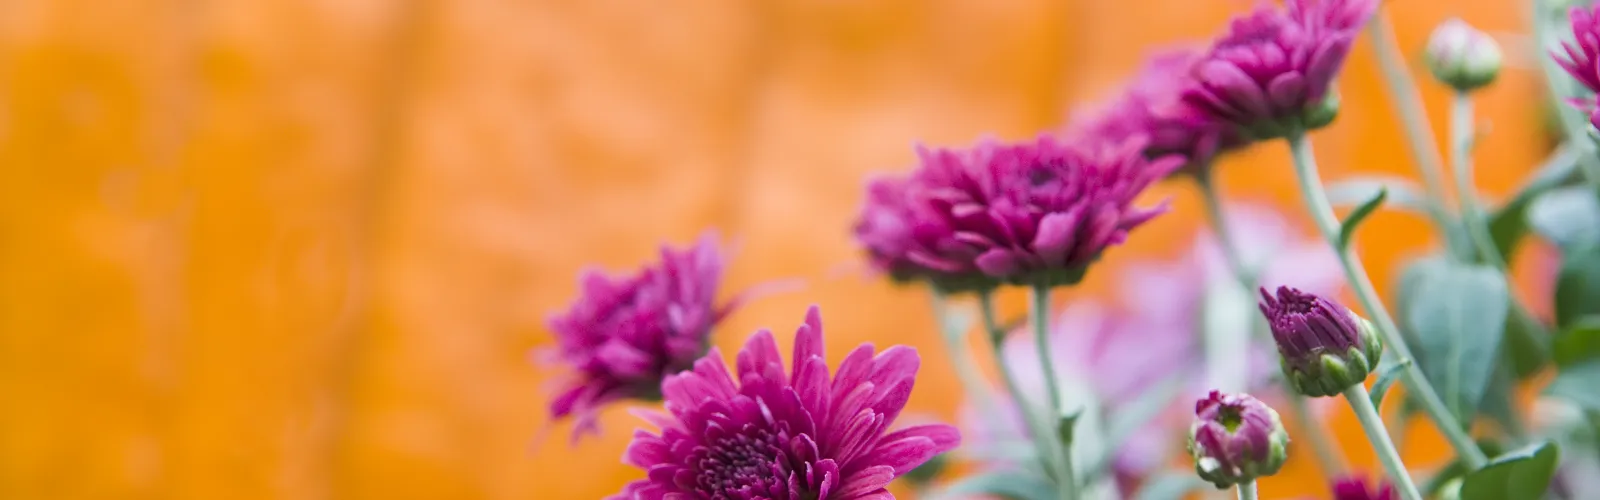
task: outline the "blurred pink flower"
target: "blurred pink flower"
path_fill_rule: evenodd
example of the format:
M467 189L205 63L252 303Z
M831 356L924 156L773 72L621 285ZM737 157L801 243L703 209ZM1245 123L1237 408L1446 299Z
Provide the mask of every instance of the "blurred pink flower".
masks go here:
M661 382L668 374L688 369L708 349L710 330L733 306L714 304L725 264L714 235L708 232L693 247L681 250L663 246L660 252L661 261L626 276L608 276L597 270L585 270L580 280L581 294L566 311L551 317L548 323L557 343L556 358L572 370L568 386L550 402L552 418L577 417L574 437L597 430L594 415L601 406L620 399L659 400Z
M1076 300L1051 320L1053 358L1059 376L1085 386L1112 413L1162 382L1183 373L1205 373L1200 325L1208 290L1218 286L1234 286L1234 278L1212 234L1202 232L1186 254L1173 261L1155 261L1125 264L1118 280L1116 308L1091 300ZM1328 294L1336 293L1344 282L1336 257L1322 242L1304 237L1275 211L1264 207L1237 205L1225 209L1244 262L1256 267L1260 283L1298 283L1303 289ZM1163 466L1193 408L1178 399L1174 400L1166 413L1119 445L1114 465L1118 475L1138 478ZM1027 394L1042 394L1045 388L1030 332L1013 332L1004 345L1005 360L1018 375L1020 388ZM964 420L968 442L979 449L987 444L1026 439L1024 427L1015 415L1006 420L977 418L978 411L968 408ZM1247 358L1252 387L1259 387L1278 371L1273 347L1259 342ZM1185 394L1205 394L1204 380L1191 380ZM1246 296L1238 307L1253 308L1255 304Z
M1247 143L1229 126L1204 120L1199 111L1181 99L1183 90L1194 83L1191 75L1194 65L1201 57L1198 51L1186 48L1157 52L1147 59L1143 68L1121 89L1121 93L1097 109L1076 115L1067 126L1067 135L1085 140L1121 141L1133 137L1144 136L1150 138L1144 152L1149 158L1173 154L1184 158L1185 166L1177 172L1193 173L1197 169L1208 167L1214 157L1224 151L1242 146Z

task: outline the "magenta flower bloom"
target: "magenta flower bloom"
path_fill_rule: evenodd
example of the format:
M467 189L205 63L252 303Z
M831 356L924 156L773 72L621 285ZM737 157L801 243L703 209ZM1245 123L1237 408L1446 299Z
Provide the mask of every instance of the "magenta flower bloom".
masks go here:
M1189 449L1195 461L1198 475L1221 489L1275 474L1287 459L1288 436L1276 411L1260 401L1246 394L1227 394L1214 390L1196 402L1195 419L1190 430Z
M1362 477L1356 476L1335 479L1331 485L1331 489L1333 500L1394 500L1398 497L1394 492L1391 485L1386 482L1380 482L1376 490L1369 490L1366 482Z
M969 150L921 150L922 165L911 181L917 209L939 222L916 226L915 233L930 228L925 235L934 236L908 254L911 259L927 267L958 273L975 269L992 278L1016 284L1062 285L1076 282L1106 248L1124 242L1129 231L1166 210L1165 203L1153 208L1134 207L1134 199L1147 187L1180 166L1183 160L1173 155L1151 160L1141 154L1148 140L1139 137L1111 144L1067 145L1047 136L1028 142L1007 145L986 140Z
M819 310L812 306L795 337L791 371L786 374L773 335L764 329L751 337L736 358L737 383L729 373L717 349L694 363L693 370L670 376L662 385L668 414L650 413L645 416L661 430L659 434L638 430L625 455L624 462L648 471L648 477L628 484L615 500L710 499L749 500L892 500L885 488L892 480L959 444L959 432L947 425L921 425L886 433L908 400L920 361L914 349L896 345L874 356L874 348L866 343L850 353L831 378L824 356Z
M1321 127L1331 122L1337 111L1337 96L1332 87L1333 80L1343 65L1354 39L1376 6L1375 0L1288 0L1286 10L1263 5L1247 16L1234 18L1226 34L1217 40L1203 59L1197 63L1193 74L1196 83L1183 92L1183 100L1201 111L1208 121L1235 126L1243 135L1256 139L1272 139Z
M1207 168L1217 154L1246 145L1247 141L1236 133L1233 127L1205 120L1200 111L1180 98L1185 88L1195 83L1191 74L1201 54L1190 49L1178 49L1158 53L1149 58L1142 69L1123 89L1121 94L1110 101L1101 109L1075 117L1068 127L1068 135L1084 140L1118 142L1141 136L1149 138L1144 153L1152 159L1175 154L1185 159L1185 166L1179 173L1195 173L1197 169Z
M1600 92L1600 21L1596 21L1600 14L1600 6L1592 7L1576 7L1570 10L1570 24L1574 37L1573 41L1562 43L1562 52L1558 53L1553 51L1552 55L1560 65L1575 79L1592 92ZM1584 99L1580 102L1589 106L1579 106L1586 110L1592 107L1593 99Z
M967 260L939 258L940 255L960 255L970 250L948 246L955 240L954 230L941 219L919 204L914 204L912 179L891 176L874 179L868 182L866 199L853 229L858 244L864 248L874 269L887 275L897 282L926 281L947 292L955 292L991 288L997 284L995 280L985 276Z
M574 371L570 384L550 404L551 415L558 419L574 414L578 420L573 437L597 430L594 419L597 409L610 402L623 399L659 400L660 383L666 375L689 368L708 349L710 329L731 309L731 305L716 306L715 301L725 262L713 235L707 233L690 249L661 248L661 261L628 276L611 277L590 269L581 277L581 296L563 313L552 317L547 323L558 344L557 358Z

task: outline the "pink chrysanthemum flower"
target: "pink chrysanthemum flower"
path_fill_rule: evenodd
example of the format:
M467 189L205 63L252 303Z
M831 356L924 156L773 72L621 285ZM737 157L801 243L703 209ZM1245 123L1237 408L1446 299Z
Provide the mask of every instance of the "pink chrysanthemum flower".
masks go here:
M1194 174L1199 169L1207 168L1215 156L1225 151L1243 146L1248 143L1235 132L1234 128L1205 120L1200 111L1180 98L1185 88L1193 84L1192 70L1202 54L1190 49L1175 49L1156 53L1147 60L1142 70L1127 83L1121 93L1100 109L1076 117L1068 126L1068 135L1089 140L1119 142L1139 135L1150 138L1144 152L1148 157L1155 158L1171 154L1185 158L1185 167L1178 172Z
M1256 139L1271 139L1321 127L1331 122L1337 111L1337 96L1332 87L1333 80L1343 65L1355 37L1376 6L1375 0L1288 0L1286 10L1263 5L1250 14L1233 20L1227 33L1215 42L1206 56L1196 64L1193 75L1196 83L1183 92L1183 100L1200 110L1209 121L1232 125L1244 135Z
M1141 154L1148 140L1140 136L1116 143L1070 146L1048 136L1012 145L987 140L968 150L921 150L922 166L912 179L913 203L934 222L927 225L950 229L908 256L926 267L955 271L975 269L992 278L1016 284L1062 285L1076 282L1106 248L1124 242L1130 230L1167 210L1164 203L1151 209L1132 206L1137 196L1147 187L1179 167L1184 160L1173 155L1151 160Z
M916 190L912 179L900 176L886 176L868 181L866 198L853 229L856 240L865 250L874 269L887 275L897 282L926 281L946 292L960 292L994 287L998 282L985 276L970 263L971 256L964 258L948 258L971 253L962 248L953 247L954 229L924 207L916 204L913 195Z
M613 500L712 499L747 500L888 500L894 498L885 488L894 478L955 447L960 440L956 429L947 425L922 425L885 433L908 401L920 360L914 349L896 345L874 356L873 346L866 343L850 353L831 378L824 356L822 330L818 308L812 307L796 334L791 371L787 375L773 335L764 329L751 337L736 358L737 383L716 351L695 362L693 370L670 376L662 385L668 414L646 412L647 419L661 429L659 434L638 430L623 460L648 472L648 477L629 484Z
M1570 10L1570 23L1574 40L1562 43L1562 50L1558 52L1552 51L1552 55L1563 69L1591 92L1600 92L1600 6L1592 7L1576 7ZM1592 125L1600 126L1600 108L1593 97L1573 97L1568 102L1589 116Z
M1395 500L1397 497L1389 483L1383 482L1379 484L1376 490L1369 490L1366 480L1359 476L1351 476L1335 479L1330 486L1333 500Z
M575 371L568 386L550 402L551 415L558 419L571 415L579 419L573 437L596 430L595 412L606 403L623 399L659 400L661 380L669 374L686 369L708 350L710 329L731 309L731 304L718 306L715 302L725 263L714 236L709 233L701 237L694 247L685 249L661 248L661 261L627 276L608 276L596 270L586 271L581 279L581 295L566 311L551 318L548 323L558 345L555 353L560 362Z

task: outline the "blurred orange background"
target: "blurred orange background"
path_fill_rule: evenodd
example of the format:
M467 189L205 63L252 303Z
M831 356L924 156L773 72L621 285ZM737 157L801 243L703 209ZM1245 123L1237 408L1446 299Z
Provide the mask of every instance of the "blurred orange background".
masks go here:
M551 342L542 320L574 297L577 271L589 263L620 271L652 258L660 241L682 244L709 227L738 243L725 291L786 277L804 279L805 288L760 299L735 313L718 331L718 344L732 348L758 327L773 327L786 342L809 303L821 304L833 361L862 341L919 345L925 364L911 410L951 418L960 399L922 294L868 276L848 233L866 172L907 168L913 141L962 145L985 133L1019 139L1059 125L1075 105L1106 96L1154 46L1209 39L1248 0L1031 0L565 1L321 0L243 1L24 0L0 2L0 429L0 499L413 498L594 499L643 474L618 463L635 418L618 409L602 417L603 437L568 446L568 424L546 421L547 381L560 372L528 363L528 350ZM1362 38L1342 79L1344 111L1315 141L1327 180L1361 172L1415 173L1366 38ZM1493 127L1479 145L1479 184L1498 200L1546 151L1533 47L1524 38L1503 36L1511 67L1479 100L1480 121ZM1525 32L1526 8L1508 0L1389 1L1402 47L1414 57L1434 24L1454 14L1498 35ZM1229 158L1219 180L1232 197L1277 205L1304 224L1285 148L1272 143ZM1197 196L1187 183L1167 182L1148 198L1173 197L1176 210L1138 231L1102 267L1179 255L1202 223ZM1433 245L1423 219L1391 210L1366 225L1360 245L1379 284L1388 283L1395 265ZM1262 491L1267 499L1324 495L1322 480L1304 449ZM1360 430L1341 404L1331 421L1354 464L1376 471ZM1417 424L1405 450L1419 467L1438 463L1448 451ZM1443 125L1445 92L1418 72L1434 123ZM1073 295L1106 291L1113 273L1100 269Z

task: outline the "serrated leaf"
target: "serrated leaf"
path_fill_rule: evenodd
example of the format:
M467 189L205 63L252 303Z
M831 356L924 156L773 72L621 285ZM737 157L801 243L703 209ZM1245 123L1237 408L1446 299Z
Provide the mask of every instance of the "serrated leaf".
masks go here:
M1541 499L1549 487L1559 461L1559 450L1555 443L1549 441L1531 445L1494 458L1484 467L1469 473L1464 477L1461 490L1461 500Z
M1558 367L1563 367L1600 359L1600 316L1584 316L1574 322L1556 336L1552 349L1553 357Z
M1385 363L1379 363L1388 365L1379 371L1380 375L1374 383L1370 391L1370 397L1374 408L1381 408L1381 403L1387 392L1392 385L1405 370L1408 367L1414 363L1411 359L1404 359L1396 363L1391 364Z
M1593 315L1600 315L1600 246L1591 246L1564 252L1562 264L1558 274L1555 288L1554 307L1557 328L1564 329L1572 325L1580 318Z
M1371 200L1381 191L1387 191L1390 203L1395 206L1419 213L1428 213L1427 198L1422 189L1414 182L1405 178L1394 176L1373 175L1346 178L1328 185L1326 193L1330 203L1337 207L1355 206Z
M1192 473L1165 473L1146 482L1134 498L1138 500L1180 500L1187 497L1190 492L1206 490L1212 486Z
M1600 386L1600 361L1592 361L1584 363L1572 365L1562 368L1555 379L1544 389L1544 394L1567 400L1589 411L1600 411L1600 390L1595 389Z
M1572 176L1577 171L1576 167L1578 155L1574 147L1561 146L1551 156L1505 204L1491 214L1489 221L1489 231L1493 241L1503 258L1510 262L1521 240L1527 232L1528 228L1526 213L1527 207L1533 199L1558 186Z
M1388 188L1380 188L1373 196L1352 210L1341 226L1339 237L1339 248L1348 248L1351 243L1355 231L1363 221L1381 205L1388 196Z
M930 497L936 500L953 500L979 495L990 495L1012 500L1055 500L1057 496L1054 484L1045 478L1036 475L1012 471L994 471L965 477L939 490Z
M1526 219L1532 229L1546 239L1564 249L1580 248L1600 243L1600 199L1586 186L1570 186L1551 190L1535 198L1527 208Z
M1494 371L1503 341L1509 295L1505 279L1492 267L1457 262L1441 258L1430 258L1415 262L1404 272L1401 283L1401 313L1406 327L1415 339L1414 349L1415 361L1450 409L1464 425L1470 425Z

